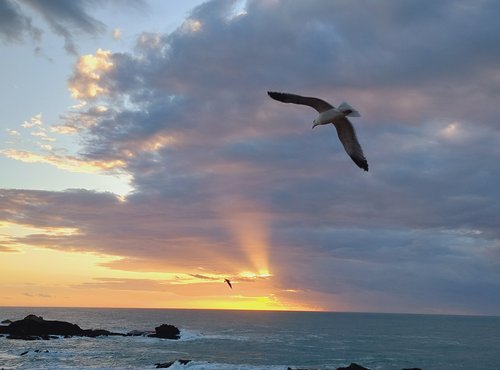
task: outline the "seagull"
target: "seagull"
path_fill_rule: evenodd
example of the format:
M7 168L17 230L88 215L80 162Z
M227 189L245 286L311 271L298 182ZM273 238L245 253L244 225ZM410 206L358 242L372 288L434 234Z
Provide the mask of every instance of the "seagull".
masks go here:
M336 108L327 102L321 99L313 97L306 97L293 94L269 91L268 94L272 99L285 103L290 103L310 106L316 110L319 114L313 122L313 128L319 125L323 125L331 123L335 126L339 138L345 150L358 167L368 172L368 164L361 147L357 139L354 127L346 116L356 117L360 116L359 112L346 103L342 103Z
M224 279L224 283L225 281L232 290L232 285L229 279L225 278L227 279Z

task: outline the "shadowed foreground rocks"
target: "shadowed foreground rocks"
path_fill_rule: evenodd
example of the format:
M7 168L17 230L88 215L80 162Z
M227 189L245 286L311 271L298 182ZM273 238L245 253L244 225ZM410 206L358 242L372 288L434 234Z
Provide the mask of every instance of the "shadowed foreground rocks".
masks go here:
M345 367L340 367L336 369L335 370L369 370L371 369L362 366L355 363L351 363L349 366ZM303 368L294 368L288 367L287 370L328 370L328 369L323 369ZM401 369L404 370L423 370L419 368L412 368L410 369ZM329 369L332 370L333 370L335 369Z
M178 359L180 360L166 362L164 363L156 363L156 368L168 368L177 362L182 365L185 365L192 361L190 360L182 359Z
M340 367L336 369L330 369L331 370L371 370L355 363L351 363L348 367ZM320 369L308 368L294 368L288 367L287 370L320 370ZM321 369L322 370L330 370L328 369Z
M81 329L78 325L63 321L51 320L44 320L41 316L31 315L27 315L24 319L15 321L9 321L9 325L0 325L0 335L7 335L7 339L34 340L42 340L57 339L61 337L68 338L73 336L86 337L111 336L126 336L132 334L127 334L111 332L103 329ZM143 335L154 337L172 339L180 339L180 330L172 325L163 324L155 328L155 333L147 332L142 332ZM142 335L133 333L132 335Z
M8 326L0 326L0 334L8 334L7 339L35 340L42 339L46 340L59 338L59 336L68 337L74 336L89 337L106 336L115 335L122 336L125 334L116 333L101 329L81 329L78 325L63 321L51 320L44 320L41 316L29 315L22 320L12 321Z

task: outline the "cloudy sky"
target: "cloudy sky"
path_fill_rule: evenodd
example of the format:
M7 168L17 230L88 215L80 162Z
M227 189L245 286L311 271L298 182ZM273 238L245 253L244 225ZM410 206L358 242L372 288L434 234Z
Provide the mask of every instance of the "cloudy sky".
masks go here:
M476 314L500 314L500 50L498 46L500 2L492 1L249 0L245 1L118 1L0 0L1 97L0 108L0 305L222 308ZM336 105L345 100L361 112L361 117L352 119L371 171L363 172L346 155L331 124L310 130L316 113L308 107L281 104L267 97L268 89L321 97ZM233 290L223 283L224 277L233 281Z

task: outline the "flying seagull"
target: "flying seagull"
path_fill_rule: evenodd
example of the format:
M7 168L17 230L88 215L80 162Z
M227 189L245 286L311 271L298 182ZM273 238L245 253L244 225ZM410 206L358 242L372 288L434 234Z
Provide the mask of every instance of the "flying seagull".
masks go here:
M232 290L232 285L229 279L225 278L227 279L224 279L224 283L225 281Z
M293 94L277 92L267 92L271 98L284 103L290 103L310 106L320 113L313 122L313 128L319 125L323 125L331 123L335 126L339 138L346 152L356 164L359 167L368 172L368 164L361 147L357 139L355 131L347 116L356 117L360 116L359 112L346 103L342 103L336 108L327 102L318 98L312 97L306 97Z

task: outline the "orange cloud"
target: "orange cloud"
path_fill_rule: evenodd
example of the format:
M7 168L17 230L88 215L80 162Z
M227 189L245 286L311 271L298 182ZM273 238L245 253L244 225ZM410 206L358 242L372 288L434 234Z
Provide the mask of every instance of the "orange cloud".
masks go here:
M92 99L107 92L107 88L102 85L101 80L102 75L112 69L114 65L112 59L111 51L105 50L99 48L94 55L90 54L81 56L77 62L73 76L69 79L69 89L72 96L77 99Z
M0 153L9 158L21 161L27 163L47 163L55 166L58 168L73 172L86 173L97 173L114 169L120 169L124 167L125 163L121 160L107 161L93 161L83 160L73 156L60 156L52 153L47 155L34 153L27 151L12 149L1 150Z

